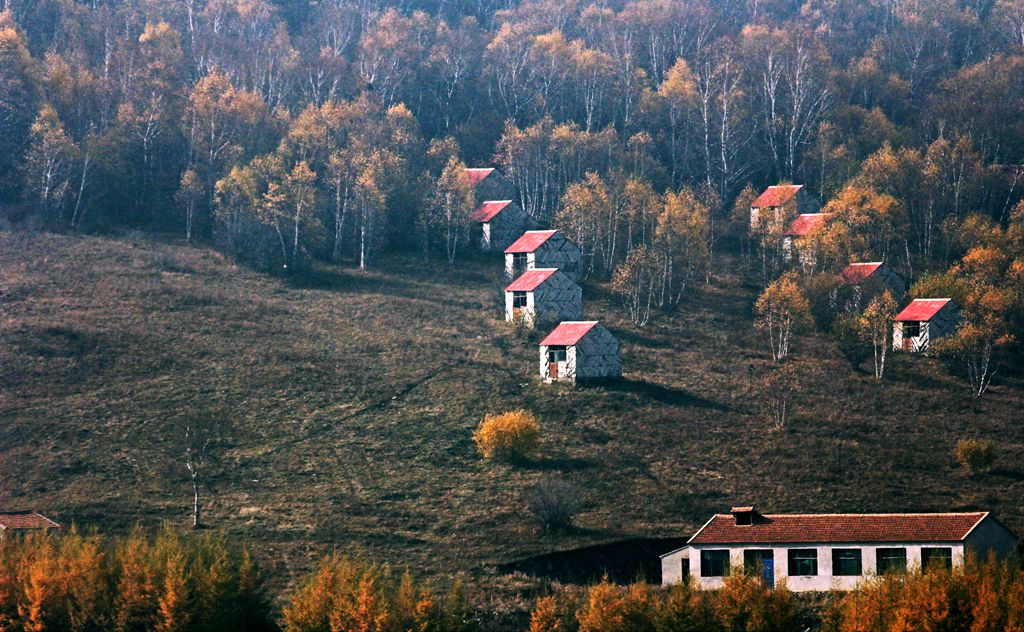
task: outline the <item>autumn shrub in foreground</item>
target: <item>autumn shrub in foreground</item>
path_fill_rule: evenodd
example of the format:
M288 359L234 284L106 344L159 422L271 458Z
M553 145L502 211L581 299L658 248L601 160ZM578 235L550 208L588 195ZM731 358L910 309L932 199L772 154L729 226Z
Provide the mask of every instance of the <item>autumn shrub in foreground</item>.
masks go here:
M354 630L370 632L437 631L463 632L478 629L471 610L462 594L461 583L455 582L446 599L438 600L428 588L417 585L408 571L396 580L380 566L337 556L330 556L322 562L319 568L284 606L282 623L285 632L330 632Z
M995 445L993 441L980 439L966 438L958 441L955 448L955 457L959 464L974 473L983 471L991 467L995 459Z
M495 415L487 415L474 432L474 439L480 452L485 458L509 460L523 459L533 454L539 446L541 429L537 418L531 413L525 410L517 410Z
M577 629L581 632L617 632L626 630L640 632L786 632L803 629L801 616L791 593L783 587L769 588L758 578L738 573L727 578L723 589L711 591L699 590L690 582L679 583L667 591L644 583L635 583L627 587L615 585L606 579L590 587L575 611L559 603L559 598L550 596L539 599L531 616L530 632L552 632Z
M982 564L970 562L952 571L934 570L926 573L912 572L906 574L881 576L864 582L856 589L837 598L826 613L824 631L829 632L895 632L904 630L995 632L1024 630L1024 571L1010 563L990 560Z
M192 632L271 629L269 608L263 596L259 574L248 552L233 549L222 536L183 537L168 528L153 539L139 530L120 538L84 535L73 529L61 534L37 534L0 540L0 630L147 630Z

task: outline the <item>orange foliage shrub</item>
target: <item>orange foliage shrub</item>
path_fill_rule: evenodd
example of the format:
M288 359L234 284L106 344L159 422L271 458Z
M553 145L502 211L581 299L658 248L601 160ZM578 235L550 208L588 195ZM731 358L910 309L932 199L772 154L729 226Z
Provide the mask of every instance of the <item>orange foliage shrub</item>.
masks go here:
M37 534L0 540L0 630L156 630L160 631L271 630L269 609L263 595L260 576L248 553L230 548L223 537L212 536L184 539L168 528L153 539L137 530L127 536L111 540L95 534L83 535L74 528L63 534Z
M533 454L539 446L541 429L537 418L531 413L525 410L516 410L501 414L486 416L474 433L473 437L481 454L486 458L511 460L525 458Z

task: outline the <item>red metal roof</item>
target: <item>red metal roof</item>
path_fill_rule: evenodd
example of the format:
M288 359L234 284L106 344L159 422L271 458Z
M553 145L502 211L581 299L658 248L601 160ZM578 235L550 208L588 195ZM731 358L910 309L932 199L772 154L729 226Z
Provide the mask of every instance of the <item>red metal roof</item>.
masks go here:
M798 237L805 236L817 230L825 225L832 217L832 213L815 213L797 215L784 235Z
M774 207L782 206L792 199L802 187L802 185L777 185L768 187L750 206L757 208Z
M494 168L466 168L464 172L469 181L470 185L474 187L489 176L494 170Z
M514 291L527 292L535 290L538 287L557 271L557 268L541 268L527 271L505 288L506 292Z
M915 299L895 317L895 321L928 321L952 300L948 298L930 298L928 299Z
M506 254L519 253L526 253L533 252L547 241L547 240L558 232L557 230L548 230L540 231L537 230L533 231L526 231L523 235L504 251Z
M804 543L917 542L955 542L963 540L981 520L987 516L987 512L964 513L902 514L857 514L757 515L752 525L737 525L734 516L727 514L717 514L689 540L689 544Z
M513 201L509 200L501 201L486 201L478 208L474 210L470 216L471 221L478 222L489 222L501 211Z
M25 529L44 529L59 528L58 524L37 513L29 511L21 511L17 512L8 512L0 513L0 530Z
M566 321L561 323L541 341L540 346L573 346L598 324L598 321Z
M853 263L847 266L839 275L839 280L843 283L851 285L858 285L862 283L881 267L882 262L869 262L867 263Z

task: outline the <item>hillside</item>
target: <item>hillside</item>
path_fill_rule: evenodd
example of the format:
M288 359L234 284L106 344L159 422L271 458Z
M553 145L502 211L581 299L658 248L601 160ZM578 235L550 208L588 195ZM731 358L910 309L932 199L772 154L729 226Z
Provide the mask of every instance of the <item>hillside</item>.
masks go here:
M516 585L498 576L497 565L533 555L635 537L679 537L734 503L752 503L771 511L881 511L990 509L1017 532L1024 532L1024 433L1020 376L1003 376L980 401L935 359L899 356L883 384L852 370L824 336L803 336L794 351L803 386L793 419L785 430L774 430L758 402L748 392L748 364L758 376L769 361L762 341L750 328L755 287L742 281L738 261L727 257L712 279L679 313L636 330L601 286L588 285L584 298L588 316L602 319L622 340L625 378L620 385L596 388L545 387L535 377L536 345L515 339L499 320L500 263L495 259L464 260L453 270L412 258L367 273L325 266L302 287L236 267L211 250L135 237L120 239L0 232L0 507L37 509L62 522L122 531L136 524L187 523L191 491L182 455L185 420L215 421L223 431L206 466L205 523L253 544L278 586L288 582L333 548L355 551L431 574L467 573L479 581ZM483 414L521 407L536 411L545 425L544 455L534 463L516 467L483 463L469 436ZM549 476L565 476L579 488L583 508L572 536L539 536L523 507L522 491ZM989 474L968 477L950 457L954 441L966 435L993 438L1000 444L998 462Z

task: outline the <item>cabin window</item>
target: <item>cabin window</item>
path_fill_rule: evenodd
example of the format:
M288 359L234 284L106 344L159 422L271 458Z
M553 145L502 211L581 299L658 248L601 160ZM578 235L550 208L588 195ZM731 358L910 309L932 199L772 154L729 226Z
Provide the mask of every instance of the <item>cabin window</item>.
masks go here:
M519 271L527 269L528 259L528 253L513 253L513 269Z
M729 568L730 554L728 550L703 550L701 553L701 577L723 577L727 575Z
M690 560L686 558L682 558L680 562L681 562L681 567L680 571L681 573L681 577L685 579L690 576Z
M907 553L905 548L879 548L876 552L876 560L877 572L879 575L893 573L905 573L907 569Z
M948 547L923 547L921 550L921 564L922 570L950 570L952 567L952 549Z
M902 323L902 338L913 338L919 336L921 332L921 323L916 321Z
M513 308L523 308L527 307L527 293L524 291L513 291Z
M552 346L548 348L548 362L551 363L565 362L567 358L566 346Z
M860 549L834 549L832 553L833 571L833 576L857 576L862 575L862 553Z
M818 572L817 557L817 549L790 549L788 552L788 576L817 576Z

